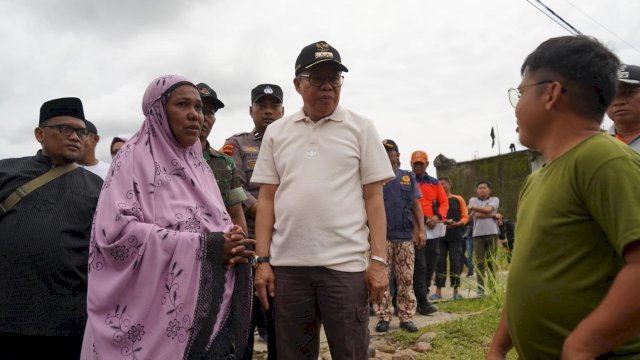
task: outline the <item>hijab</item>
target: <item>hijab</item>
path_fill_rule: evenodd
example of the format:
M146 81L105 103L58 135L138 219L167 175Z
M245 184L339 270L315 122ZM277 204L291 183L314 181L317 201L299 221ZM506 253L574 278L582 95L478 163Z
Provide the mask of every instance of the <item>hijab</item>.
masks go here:
M235 271L220 270L221 266L205 262L206 254L213 250L207 248L207 234L230 231L232 224L211 170L203 159L202 149L198 141L187 147L182 147L173 135L165 110L165 104L172 91L180 86L195 86L192 82L178 75L168 75L157 78L148 85L143 98L142 108L145 119L139 131L132 136L114 158L102 190L94 219L89 255L88 319L82 358L116 359L121 357L178 359L185 357L186 348L193 345L193 334L205 332L211 344L227 313L233 290ZM213 299L217 307L213 329L205 328L213 323L199 318L196 309L206 299ZM221 281L212 281L211 268L219 272Z

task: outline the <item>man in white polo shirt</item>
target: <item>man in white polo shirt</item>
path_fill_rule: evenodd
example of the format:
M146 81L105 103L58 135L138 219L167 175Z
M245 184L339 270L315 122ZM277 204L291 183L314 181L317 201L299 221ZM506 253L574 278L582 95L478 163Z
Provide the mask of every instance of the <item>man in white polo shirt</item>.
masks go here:
M386 257L386 223L383 196L383 184L394 177L387 155L372 121L339 106L340 92L343 81L342 72L348 71L341 61L338 51L322 40L303 48L296 61L294 84L303 101L302 110L272 124L266 131L251 181L261 184L256 222L256 289L263 305L268 306L267 296L274 296L278 356L284 359L317 359L319 350L319 330L321 321L328 339L332 359L367 359L369 302L380 300L388 285ZM365 255L369 249L371 254L369 260Z

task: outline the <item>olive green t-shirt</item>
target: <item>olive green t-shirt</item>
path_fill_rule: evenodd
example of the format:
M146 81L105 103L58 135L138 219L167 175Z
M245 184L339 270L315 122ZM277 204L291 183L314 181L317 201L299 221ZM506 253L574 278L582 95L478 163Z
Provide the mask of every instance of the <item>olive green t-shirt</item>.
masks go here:
M507 324L515 347L522 359L560 359L563 341L580 321L591 313L605 296L616 275L624 264L622 256L625 246L640 239L640 155L621 142L599 133L585 140L559 158L530 175L525 182L520 195L516 233L518 240L509 270L506 300ZM613 354L627 358L640 358L640 336L615 350Z

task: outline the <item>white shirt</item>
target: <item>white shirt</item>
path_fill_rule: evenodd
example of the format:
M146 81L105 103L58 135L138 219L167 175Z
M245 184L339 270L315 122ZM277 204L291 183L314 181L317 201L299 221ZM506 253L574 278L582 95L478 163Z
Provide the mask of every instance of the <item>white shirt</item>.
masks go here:
M83 166L86 170L90 171L99 176L104 180L105 180L107 174L110 167L110 163L105 162L101 160L98 160L98 163L94 165L88 166Z
M279 184L274 200L275 220L270 252L271 264L275 266L324 266L338 271L355 272L364 271L366 266L365 252L369 249L367 220L363 195L363 185L395 178L387 155L372 121L338 106L333 114L314 123L302 110L271 124L266 130L251 182L265 184Z

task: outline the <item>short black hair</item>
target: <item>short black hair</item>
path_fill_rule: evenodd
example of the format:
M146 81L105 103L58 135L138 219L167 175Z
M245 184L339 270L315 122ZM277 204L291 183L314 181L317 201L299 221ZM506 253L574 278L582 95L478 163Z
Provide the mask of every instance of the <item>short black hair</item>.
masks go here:
M490 181L486 180L481 180L477 182L476 187L476 189L479 185L483 184L487 185L487 186L490 190L492 187L492 185Z
M595 38L582 35L576 36L565 36L548 39L537 47L532 53L528 55L521 67L521 76L526 70L534 72L539 70L552 72L563 78L558 80L562 82L574 104L573 109L578 113L587 117L596 119L600 124L608 107L616 94L618 82L617 77L617 71L620 65L620 60L614 54Z
M439 177L438 180L443 181L445 181L449 183L450 185L451 183L451 181L449 177L447 176L441 176L443 177Z
M86 126L87 131L90 133L95 134L93 135L98 135L98 131L95 125L96 124L94 124L88 120L85 120Z

